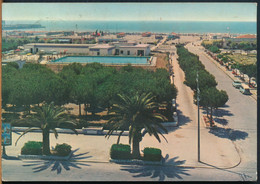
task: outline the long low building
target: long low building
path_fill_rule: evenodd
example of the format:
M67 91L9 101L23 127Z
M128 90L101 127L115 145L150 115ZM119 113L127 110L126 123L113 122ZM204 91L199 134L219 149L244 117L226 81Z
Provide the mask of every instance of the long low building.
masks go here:
M61 53L59 52L65 53L65 52L69 54L76 54L97 55L103 56L110 55L120 55L141 56L149 56L150 52L150 45L148 44L137 44L134 42L113 42L109 44L63 44L41 43L32 43L24 45L24 49L28 49L30 53L37 53L41 51L43 51L47 53L54 52Z
M92 44L62 44L44 43L32 43L24 45L24 49L29 49L29 52L34 53L36 53L40 51L43 51L47 53L50 52L56 52L61 53L59 52L74 53L83 53L88 54L89 52L89 47L91 47L94 45Z

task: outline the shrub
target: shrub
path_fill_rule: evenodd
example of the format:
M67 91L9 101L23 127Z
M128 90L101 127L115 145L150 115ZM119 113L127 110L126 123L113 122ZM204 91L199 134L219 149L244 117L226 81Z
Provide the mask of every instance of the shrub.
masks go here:
M147 161L161 161L162 156L161 155L161 150L156 148L150 148L148 147L144 149L144 160Z
M129 159L131 158L131 154L130 151L131 153L130 145L118 144L114 144L111 146L110 153L110 157L113 159Z
M21 150L21 154L24 155L41 155L42 153L42 142L31 141L27 141L29 142L25 143Z
M57 144L55 147L54 152L55 150L55 155L60 156L68 156L70 154L71 150L71 146L65 143L61 144Z

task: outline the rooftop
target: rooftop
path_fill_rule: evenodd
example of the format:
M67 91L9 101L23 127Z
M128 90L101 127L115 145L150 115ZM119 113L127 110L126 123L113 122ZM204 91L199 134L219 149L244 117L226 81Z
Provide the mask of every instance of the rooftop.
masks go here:
M256 35L252 35L248 34L246 35L242 35L235 38L256 38Z
M124 48L145 48L151 46L148 44L140 44L136 45L132 45L126 46L128 45L121 46L119 47Z
M25 45L30 46L73 46L71 47L76 46L92 46L95 44L61 44L47 43L30 43Z
M106 49L113 48L115 47L108 44L98 44L96 45L90 48L102 49Z

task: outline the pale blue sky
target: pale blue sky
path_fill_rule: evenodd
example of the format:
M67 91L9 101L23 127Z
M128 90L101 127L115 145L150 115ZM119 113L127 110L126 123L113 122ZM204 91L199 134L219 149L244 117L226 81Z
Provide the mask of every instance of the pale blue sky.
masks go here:
M162 20L199 21L256 21L257 7L257 3L12 3L3 3L3 7L2 16L3 20L102 20L106 21L113 20L156 20L154 21Z

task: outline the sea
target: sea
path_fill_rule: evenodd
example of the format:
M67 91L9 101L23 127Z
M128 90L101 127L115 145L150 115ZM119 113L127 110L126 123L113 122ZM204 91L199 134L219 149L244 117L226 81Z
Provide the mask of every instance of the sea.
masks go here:
M52 20L41 20L37 21L33 20L27 21L5 21L5 24L31 24L35 23L40 24L46 28L32 29L27 29L25 30L40 31L38 30L45 31L94 31L99 30L106 32L120 32L137 33L142 32L165 33L169 33L173 32L178 33L197 33L201 34L212 33L220 33L243 34L257 34L257 22L240 22L216 21L212 22L206 21L74 21Z

